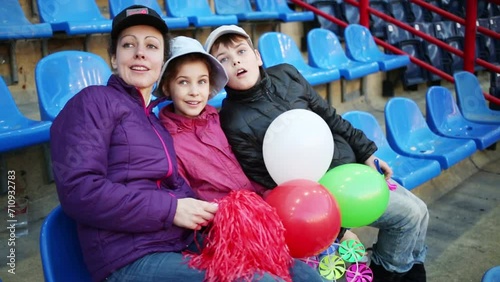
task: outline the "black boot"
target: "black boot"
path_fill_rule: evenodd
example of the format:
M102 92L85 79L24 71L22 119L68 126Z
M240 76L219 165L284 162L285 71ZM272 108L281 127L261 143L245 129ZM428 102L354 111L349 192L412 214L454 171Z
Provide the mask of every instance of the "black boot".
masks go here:
M404 277L402 281L407 282L426 282L426 273L425 268L423 264L414 264L412 268L404 275Z
M379 265L372 262L369 266L373 273L373 278L372 282L398 282L403 281L402 278L403 277L405 273L399 273L387 271L384 267Z

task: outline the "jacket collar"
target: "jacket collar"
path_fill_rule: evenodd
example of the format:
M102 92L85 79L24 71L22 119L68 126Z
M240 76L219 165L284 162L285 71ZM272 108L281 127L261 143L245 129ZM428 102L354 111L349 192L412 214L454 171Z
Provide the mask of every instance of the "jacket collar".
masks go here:
M207 104L204 109L197 118L190 118L180 115L174 113L174 107L173 103L164 107L160 113L160 120L170 133L173 134L180 132L184 130L194 130L198 126L203 126L207 124L209 120L213 119L218 114L216 108Z
M122 78L115 74L112 74L109 79L107 85L116 89L120 92L124 92L141 106L143 107L144 105L144 101L143 101L141 93L132 85L127 84ZM147 108L149 109L153 109L155 107L160 103L166 100L166 97L160 97L156 99L151 101Z
M236 90L231 88L227 86L225 88L227 95L227 99L232 101L241 102L249 102L257 100L267 92L271 91L272 87L272 83L268 75L262 67L260 67L260 78L258 82L254 86L249 89L245 90Z

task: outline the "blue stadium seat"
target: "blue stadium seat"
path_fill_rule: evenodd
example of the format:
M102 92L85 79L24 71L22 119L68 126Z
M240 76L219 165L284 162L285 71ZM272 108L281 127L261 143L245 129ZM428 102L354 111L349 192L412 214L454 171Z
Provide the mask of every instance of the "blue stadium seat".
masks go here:
M445 65L444 58L444 50L435 44L429 42L425 40L422 41L425 57L425 61L436 68L444 72L447 72ZM425 33L432 37L436 37L435 34L434 23L430 22L424 22L420 23L414 23L413 26L415 29ZM435 83L439 82L443 79L439 75L432 73L428 71L427 76L428 81Z
M440 164L442 169L447 169L459 162L475 153L477 148L473 140L456 139L440 136L432 132L425 120L421 111L416 103L409 98L397 97L391 99L386 103L385 110L385 117L387 137L390 146L399 154L411 157L437 160Z
M369 139L375 142L378 148L374 156L387 162L394 172L392 178L407 189L410 190L438 176L441 172L441 167L438 161L434 160L406 157L395 152L390 146L383 131L374 116L368 112L358 111L350 111L343 114L342 117L351 123L354 127L363 131Z
M349 24L358 24L360 20L359 9L357 6L347 3L342 1L340 5L340 10L343 21L348 23Z
M51 24L53 32L64 32L69 35L93 34L98 33L109 33L111 30L112 21L110 19L106 19L100 12L99 8L94 0L63 1L59 0L36 0L41 22Z
M396 0L393 0L389 1L388 6L390 12L394 18L404 23L408 23L413 22L415 17L412 12L409 6L409 1Z
M380 18L372 14L370 14L370 30L373 36L379 38L385 38L385 31L387 22ZM380 12L389 16L394 16L389 12L388 2L384 0L372 0L374 1L369 1L369 6L374 9ZM359 23L359 19L358 17L357 21L353 22L351 21L347 23Z
M500 126L487 124L474 123L464 119L455 102L450 91L447 88L439 86L433 86L426 92L426 121L432 131L439 135L452 138L458 138L474 140L478 149L483 150L494 144L500 140Z
M238 18L234 15L216 15L211 9L207 0L165 0L165 8L167 16L174 17L187 17L190 23L196 27L205 27L225 25L236 24L238 23Z
M40 233L40 253L44 276L46 282L63 282L67 281L80 282L88 282L92 281L91 276L84 262L77 231L77 226L74 220L69 217L65 214L59 205L53 210L52 210L43 222Z
M307 2L311 5L315 7L323 12L336 18L342 20L341 14L340 10L341 0L333 0L335 1L327 0L308 0ZM330 31L334 32L336 36L343 40L343 28L340 26L321 16L317 15L316 16L319 27L330 30Z
M22 148L47 142L49 141L51 121L38 121L29 119L20 112L15 102L9 89L2 78L0 76L0 153Z
M313 12L309 11L297 12L292 10L288 5L286 0L256 0L256 10L264 12L279 12L279 19L285 22L309 21L313 21L315 16Z
M346 55L350 58L362 62L377 62L381 71L387 71L407 66L410 62L409 55L402 55L386 54L381 51L375 43L374 39L370 32L366 27L356 24L349 24L345 30Z
M53 34L50 24L40 23L33 24L27 19L18 0L4 0L0 6L0 40L30 39L37 38L47 38L52 36Z
M500 281L500 265L491 268L486 271L483 276L481 282L496 282Z
M308 60L311 66L326 69L338 69L342 77L348 80L359 78L379 71L378 63L374 62L360 62L349 59L346 55L344 50L337 37L332 31L321 28L314 28L307 33Z
M439 22L434 23L435 34L436 38L440 40L445 42L452 47L459 50L464 50L464 38L458 34L455 22L451 21L443 21ZM457 71L463 70L464 62L463 58L457 55L447 51L444 51L444 64L446 72L451 75Z
M283 33L277 32L266 32L259 37L258 48L263 60L264 67L268 67L284 63L290 64L296 67L301 74L306 78L311 85L316 85L328 83L340 79L340 74L338 69L322 69L310 66L305 62L299 49L294 40L289 36Z
M236 15L239 21L258 21L279 20L279 13L275 11L256 11L252 9L251 5L249 0L214 0L214 5L216 14L221 15Z
M79 92L82 89L90 85L105 85L108 79L111 74L111 70L107 63L99 56L90 52L80 51L60 51L51 54L41 59L37 64L35 68L35 81L39 102L40 112L42 120L54 120L69 99Z
M222 105L223 100L226 98L227 94L225 90L223 88L220 92L208 101L208 104L216 108L220 109L220 108Z
M410 10L412 13L414 17L413 23L423 22L426 21L425 15L426 16L424 9L419 5L414 3L412 3L410 1Z
M411 33L393 24L389 23L386 26L386 42L405 52L411 56L421 60L425 60L425 51L422 42L419 38L415 38ZM410 62L402 74L403 87L416 86L427 81L427 74L426 70L412 62Z
M488 107L479 81L475 75L466 71L455 72L453 76L455 81L455 90L457 98L457 104L464 118L470 121L481 123L487 123L500 125L500 111L492 110Z
M110 16L112 19L119 13L126 8L133 5L143 5L149 7L154 10L160 15L161 15L163 19L166 23L169 29L183 29L189 27L189 21L187 17L167 17L161 8L157 0L108 0L109 8L110 12Z
M487 62L495 64L500 62L497 57L496 54L495 40L489 36L483 34L478 32L476 33L479 51L479 57ZM491 19L477 19L479 26L489 29L491 29L490 25Z

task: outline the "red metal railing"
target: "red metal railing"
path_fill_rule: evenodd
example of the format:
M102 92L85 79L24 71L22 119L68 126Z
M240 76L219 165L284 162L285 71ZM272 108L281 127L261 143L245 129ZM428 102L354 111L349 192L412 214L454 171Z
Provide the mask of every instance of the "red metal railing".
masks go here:
M464 58L464 70L473 72L475 62L489 70L500 73L500 67L489 63L481 59L475 59L475 42L476 24L477 4L477 0L467 0L467 14L465 20L457 16L421 0L409 0L414 3L459 23L465 25L465 42L464 51L459 50L434 37L415 29L411 26L394 18L369 7L369 0L360 0L359 2L352 0L343 0L347 3L358 7L360 15L360 24L369 28L369 15L370 13L382 19L408 31L426 40L451 53ZM323 17L344 28L349 24L332 16L300 0L290 0L294 3ZM410 56L410 60L415 64L437 75L454 84L454 78L450 75L417 58ZM408 54L384 41L374 37L375 42L387 50L395 54ZM500 34L494 32L483 27L477 27L478 31L486 35L496 39L500 39ZM500 106L500 99L485 92L483 94L487 100ZM500 0L490 0L493 2Z

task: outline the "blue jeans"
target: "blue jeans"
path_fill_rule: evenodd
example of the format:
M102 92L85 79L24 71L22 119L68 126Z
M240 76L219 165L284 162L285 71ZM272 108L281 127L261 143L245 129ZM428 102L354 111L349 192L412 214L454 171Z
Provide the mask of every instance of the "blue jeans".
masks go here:
M427 249L425 244L429 215L426 204L420 199L402 186L398 185L397 189L390 192L390 197L388 207L382 216L369 226L379 228L378 239L376 243L373 247L372 261L379 265L382 265L386 270L394 272L403 273L409 271L415 263L424 263Z
M202 282L205 276L205 272L191 268L187 265L188 261L181 253L171 252L164 252L162 253L155 253L147 255L124 267L116 271L109 276L105 281L116 282L136 281L139 282L176 281ZM303 262L295 259L294 263L290 270L293 281L302 282L323 282L318 272ZM264 272L264 275L256 274L253 280L256 281L267 282L284 281Z

